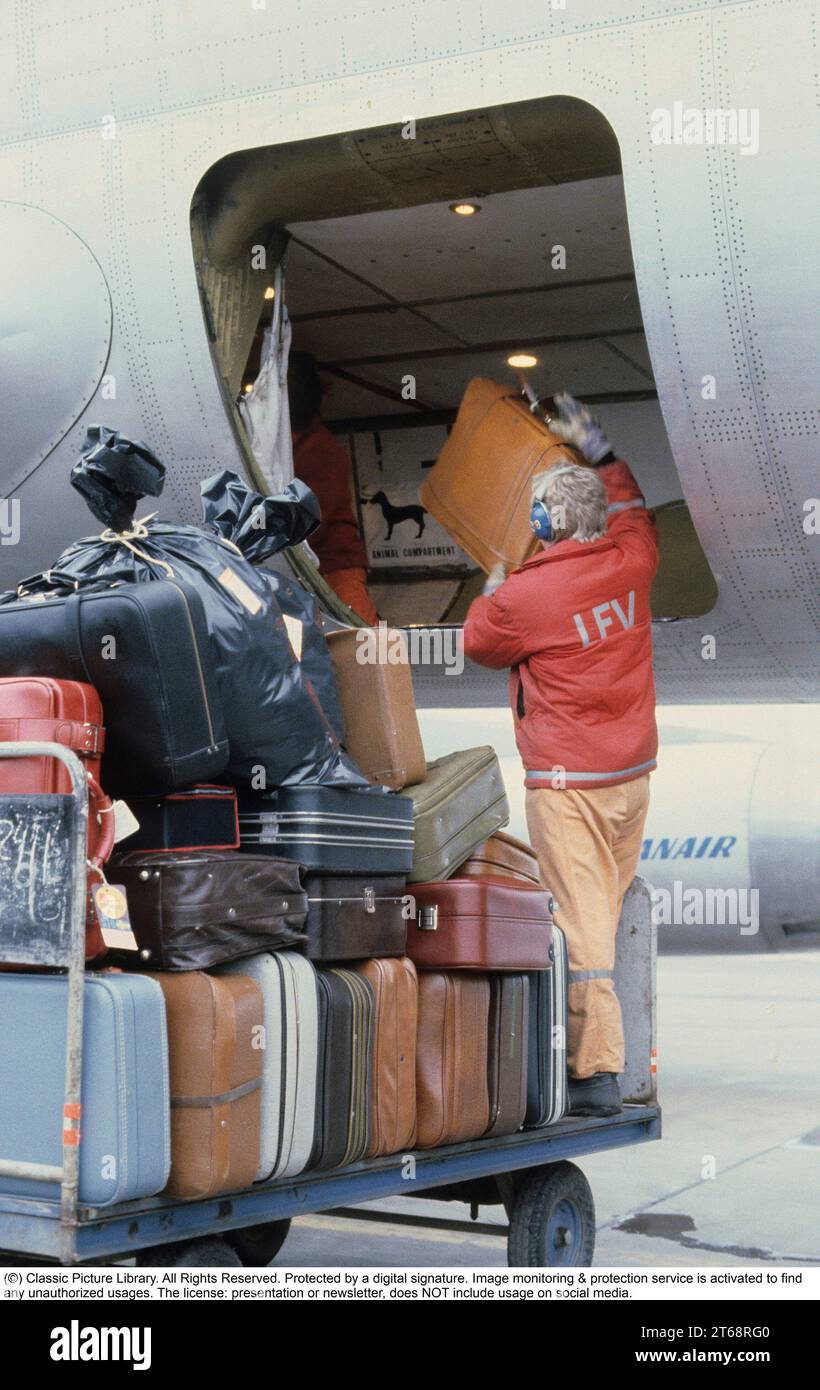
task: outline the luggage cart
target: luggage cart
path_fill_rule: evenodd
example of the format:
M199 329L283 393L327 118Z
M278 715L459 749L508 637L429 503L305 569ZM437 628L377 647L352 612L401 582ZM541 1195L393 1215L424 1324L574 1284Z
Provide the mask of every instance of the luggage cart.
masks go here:
M34 1197L0 1194L0 1263L9 1256L68 1265L135 1259L138 1264L161 1266L266 1265L283 1245L292 1218L394 1196L421 1195L468 1201L473 1205L503 1202L509 1218L508 1263L517 1266L575 1266L591 1264L595 1239L594 1202L585 1176L571 1159L660 1138L661 1112L655 1103L627 1105L619 1116L605 1119L566 1119L545 1129L360 1162L340 1169L260 1183L249 1189L204 1200L184 1201L154 1197L94 1210L78 1202L81 1095L88 799L85 774L77 755L54 743L0 743L0 757L54 756L66 764L72 783L72 796L51 798L56 829L64 828L70 842L71 888L69 918L21 953L12 953L2 938L8 911L0 911L0 962L57 966L69 972L62 1165L43 1165L0 1156L0 1178L20 1178L48 1184L47 1195ZM0 820L6 815L21 798L0 796Z

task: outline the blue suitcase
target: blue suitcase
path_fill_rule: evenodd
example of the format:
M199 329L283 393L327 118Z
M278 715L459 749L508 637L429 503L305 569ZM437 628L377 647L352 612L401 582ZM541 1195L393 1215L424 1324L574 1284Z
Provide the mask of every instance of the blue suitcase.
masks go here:
M99 1207L156 1194L166 1185L170 1168L170 1107L165 1009L162 991L156 981L132 973L88 975L85 983L79 1200L82 1205ZM62 1161L62 1145L67 999L67 976L0 974L0 1158L59 1166ZM8 1193L58 1200L59 1186L29 1180L0 1178L0 1187Z

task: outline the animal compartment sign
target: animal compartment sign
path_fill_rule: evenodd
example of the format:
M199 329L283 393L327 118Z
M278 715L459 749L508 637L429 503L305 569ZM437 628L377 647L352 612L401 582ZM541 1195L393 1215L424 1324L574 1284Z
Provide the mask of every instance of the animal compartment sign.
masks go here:
M438 575L460 575L472 572L475 567L444 529L419 501L419 488L446 440L446 429L438 427L389 430L352 436L350 443L357 508L368 557L369 568L374 571L412 569Z

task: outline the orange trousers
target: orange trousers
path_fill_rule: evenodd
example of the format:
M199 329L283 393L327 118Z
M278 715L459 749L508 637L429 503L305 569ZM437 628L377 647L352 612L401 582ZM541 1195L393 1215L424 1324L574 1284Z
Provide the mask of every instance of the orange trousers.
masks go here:
M368 624L374 626L378 623L378 614L366 584L366 570L358 568L336 569L321 575L337 595L344 602L360 617Z
M620 1007L614 988L615 941L623 898L636 872L649 800L649 773L640 778L616 786L586 790L542 788L526 789L526 813L531 842L538 855L541 878L556 900L555 920L566 934L569 960L569 996L567 1058L570 1075L580 1080L599 1072L621 1073L624 1069L624 1034Z

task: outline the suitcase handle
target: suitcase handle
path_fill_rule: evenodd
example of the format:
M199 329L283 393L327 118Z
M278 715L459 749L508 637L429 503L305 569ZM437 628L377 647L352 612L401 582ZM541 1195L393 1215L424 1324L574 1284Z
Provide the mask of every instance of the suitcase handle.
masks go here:
M113 850L115 841L115 820L113 803L110 798L102 789L98 781L91 773L87 773L89 800L92 804L91 812L96 816L100 829L100 835L91 864L97 869L109 858Z

